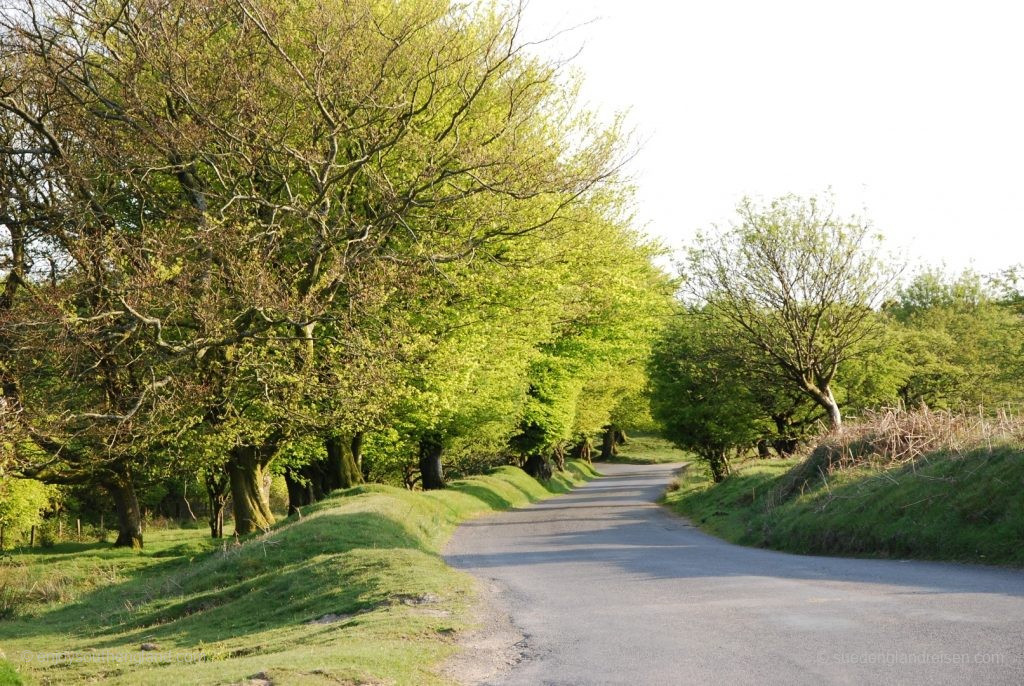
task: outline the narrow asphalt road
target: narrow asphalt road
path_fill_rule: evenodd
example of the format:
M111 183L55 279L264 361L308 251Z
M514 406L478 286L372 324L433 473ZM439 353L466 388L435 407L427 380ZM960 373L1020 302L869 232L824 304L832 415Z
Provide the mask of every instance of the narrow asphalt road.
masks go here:
M461 525L445 553L449 563L476 576L494 591L495 601L525 638L521 661L489 684L925 684L1024 684L1024 572L950 564L799 556L736 546L707 535L655 504L678 465L601 465L604 476L567 495Z

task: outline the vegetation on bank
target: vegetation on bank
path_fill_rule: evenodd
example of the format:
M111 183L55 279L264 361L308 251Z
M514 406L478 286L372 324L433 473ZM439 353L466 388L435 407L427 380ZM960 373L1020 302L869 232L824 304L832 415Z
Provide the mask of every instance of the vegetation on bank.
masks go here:
M419 492L383 485L365 485L337 493L278 524L270 532L236 543L217 544L197 530L172 530L151 536L145 551L133 551L97 544L18 553L5 558L0 597L11 603L11 591L26 593L0 625L0 641L10 660L29 652L69 651L81 656L122 653L124 659L202 655L201 661L136 664L79 660L72 663L16 665L42 684L94 682L132 684L246 683L258 675L270 682L294 684L363 683L445 683L434 668L457 648L453 636L471 624L472 584L469 577L446 566L438 553L457 523L482 513L519 506L562 492L597 474L585 462L571 461L544 484L509 466L456 482L443 491ZM29 587L10 588L12 569L35 579ZM140 651L142 643L156 644L156 651Z
M844 415L856 417L887 407L944 409L971 414L1024 406L1024 330L1022 282L1016 269L985 277L969 271L954 276L932 268L903 281L901 265L883 252L868 219L841 216L828 199L785 197L761 204L747 199L740 204L737 219L730 227L699 237L680 265L683 291L675 314L655 344L649 367L652 411L666 436L707 463L718 482L729 477L732 462L752 455L789 457L803 444L845 426Z
M849 427L840 437L827 437L812 450L788 459L751 460L742 464L725 480L716 484L705 469L696 464L682 474L666 495L667 504L711 533L737 543L801 553L925 558L989 564L1024 565L1024 501L1019 497L1024 480L1024 422L1003 415L993 418L942 412L893 412L878 413Z

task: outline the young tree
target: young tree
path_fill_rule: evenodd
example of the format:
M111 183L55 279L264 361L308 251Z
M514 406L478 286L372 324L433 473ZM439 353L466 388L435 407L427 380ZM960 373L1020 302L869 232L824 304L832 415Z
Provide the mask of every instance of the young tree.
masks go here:
M35 480L16 478L0 472L0 554L6 545L32 527L41 524L43 511L50 506L53 489Z
M667 437L682 449L693 451L707 463L716 482L721 481L731 474L731 456L751 447L771 432L772 426L760 401L764 391L752 385L746 367L747 359L735 352L733 339L724 318L698 310L681 308L658 341L650 362L652 395L651 406Z
M726 231L700 235L683 264L685 292L697 301L715 309L732 334L756 348L776 365L794 387L809 397L826 412L832 429L840 429L843 417L832 386L843 363L874 348L884 328L875 311L895 285L900 269L883 256L868 224L858 218L840 219L829 201L786 196L761 206L746 198L738 207L739 221Z

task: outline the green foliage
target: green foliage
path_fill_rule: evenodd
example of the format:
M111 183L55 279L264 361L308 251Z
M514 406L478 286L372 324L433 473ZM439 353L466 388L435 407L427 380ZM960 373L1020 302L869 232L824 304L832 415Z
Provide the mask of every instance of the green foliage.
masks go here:
M708 463L719 480L729 474L729 454L752 446L770 432L765 410L759 403L758 389L750 382L750 369L732 345L732 340L713 309L701 310L681 308L665 331L651 359L652 411L664 429L666 436L682 449L694 452Z
M757 351L777 369L776 376L820 406L834 429L841 425L841 411L832 386L843 365L870 352L884 332L882 322L874 313L894 286L900 270L880 253L879 238L871 234L869 224L859 217L840 218L829 201L789 195L761 205L745 198L738 207L739 221L726 231L700 235L689 251L684 266L684 286L697 304L713 307L729 334Z
M905 353L909 374L898 392L908 408L923 404L931 408L992 411L1008 405L1015 406L1023 400L1020 381L1021 323L1019 314L1010 305L996 300L995 295L983 285L980 277L970 271L953 278L932 269L919 275L902 291L899 298L888 310Z
M35 480L19 478L0 474L0 525L5 531L5 544L9 546L16 538L25 536L30 527L41 525L43 512L50 507L52 499L55 495L55 489Z
M183 0L150 11L126 12L113 4L55 0L35 16L15 10L0 21L6 34L21 37L0 47L0 81L10 85L0 106L0 142L37 151L0 157L0 194L14 199L3 263L59 264L46 279L31 273L6 281L4 321L34 323L0 329L6 403L18 408L9 427L20 473L117 493L120 513L132 515L136 484L229 473L239 519L258 528L270 517L252 486L267 471L294 475L323 461L325 440L366 434L364 471L375 478L409 484L420 441L437 436L456 475L508 460L513 438L537 431L537 444L521 452L550 451L604 425L625 396L643 393L645 357L666 297L666 278L651 262L660 250L630 228L630 194L618 172L627 142L621 119L604 124L578 103L578 83L518 43L519 7L501 3L470 8L432 0L294 3L211 0L200 12ZM80 46L59 70L41 46L61 41ZM164 498L154 487L141 494L143 507Z

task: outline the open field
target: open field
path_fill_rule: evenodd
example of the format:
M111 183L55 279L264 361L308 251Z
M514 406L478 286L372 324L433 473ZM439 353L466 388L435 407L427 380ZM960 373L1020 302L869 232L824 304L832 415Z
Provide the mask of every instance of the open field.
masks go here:
M111 548L108 544L73 544L9 555L0 569L0 594L7 616L0 625L0 644L11 664L0 668L0 683L62 684L95 681L130 684L289 683L444 683L433 669L455 649L454 635L469 625L474 592L470 578L447 567L437 553L458 523L470 517L543 499L596 475L586 463L570 462L567 471L543 485L513 466L454 483L444 491L414 492L373 484L346 490L305 509L302 517L282 521L268 533L241 542L213 543L202 530L147 531L147 549L139 552ZM154 643L156 650L140 651L143 643Z
M691 455L677 448L668 440L652 434L631 434L627 442L618 447L618 454L610 461L616 463L645 464L651 464L681 462L691 459Z

